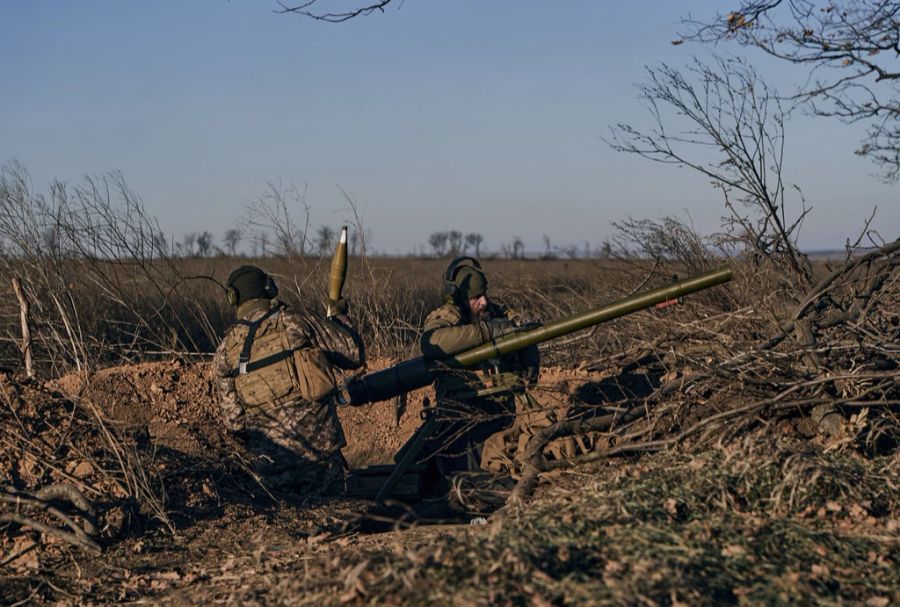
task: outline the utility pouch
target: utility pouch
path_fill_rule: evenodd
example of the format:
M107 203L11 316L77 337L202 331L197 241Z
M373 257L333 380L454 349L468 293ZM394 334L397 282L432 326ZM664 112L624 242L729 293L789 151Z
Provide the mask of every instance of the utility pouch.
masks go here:
M294 350L293 357L300 395L306 400L317 401L326 397L336 390L336 382L329 363L321 349L311 345Z

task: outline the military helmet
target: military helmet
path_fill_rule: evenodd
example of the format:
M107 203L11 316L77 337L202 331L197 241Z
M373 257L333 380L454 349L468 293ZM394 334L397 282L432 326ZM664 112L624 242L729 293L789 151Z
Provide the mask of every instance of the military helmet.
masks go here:
M244 265L234 270L229 276L226 288L226 297L232 305L237 306L252 299L259 298L274 299L278 293L277 285L272 277L258 267L250 265Z
M448 267L444 275L445 295L448 300L460 303L484 295L487 290L487 279L477 259L463 255L453 260Z

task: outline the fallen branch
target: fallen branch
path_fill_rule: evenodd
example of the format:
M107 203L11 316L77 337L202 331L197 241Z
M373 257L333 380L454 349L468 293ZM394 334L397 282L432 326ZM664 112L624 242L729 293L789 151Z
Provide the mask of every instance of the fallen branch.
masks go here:
M8 487L0 488L0 502L15 505L15 513L0 513L0 521L28 527L50 536L56 537L70 544L85 548L95 554L100 554L103 548L90 536L96 536L97 530L93 521L94 509L88 500L73 486L66 484L54 484L40 490L33 495ZM46 512L54 517L67 527L70 531L41 522L28 515L20 513L23 508L30 508L37 512ZM67 501L73 505L84 522L80 525L74 519L54 506L53 502Z

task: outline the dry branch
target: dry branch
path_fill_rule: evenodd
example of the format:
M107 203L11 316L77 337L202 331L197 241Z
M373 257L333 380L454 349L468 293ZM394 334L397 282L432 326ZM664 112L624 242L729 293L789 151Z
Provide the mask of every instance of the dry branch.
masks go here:
M22 343L21 347L27 378L34 378L33 350L30 326L30 306L27 298L22 288L21 281L17 276L12 279L12 286L19 303L20 309L20 318L22 337Z
M0 502L12 505L15 510L11 513L0 513L0 522L10 523L20 526L29 527L46 535L58 538L70 544L85 548L95 554L100 554L103 550L95 540L98 531L92 520L94 512L92 505L74 486L67 484L55 484L43 488L33 494L6 487L0 487ZM52 504L66 502L72 505L83 522L79 524L74 518ZM41 513L49 514L69 530L36 520Z
M814 416L821 432L832 435L844 428L847 436L833 438L839 445L870 444L869 434L887 436L892 441L900 441L896 404L900 396L900 377L896 344L900 334L900 319L896 311L900 296L900 240L849 260L814 284L791 308L788 322L773 319L779 334L761 344L753 338L757 331L741 335L746 320L731 321L731 332L699 330L698 321L674 324L657 317L644 332L656 337L640 340L629 352L642 354L628 363L620 359L619 377L643 365L655 365L670 355L667 370L691 370L687 376L668 382L648 396L628 398L626 412L562 420L534 434L528 442L521 475L507 502L509 506L522 506L535 489L540 473L620 455L653 452L685 445L707 446L733 438L777 419ZM603 450L548 462L542 453L553 440L604 431L611 445ZM852 427L843 411L869 411L869 418ZM653 418L636 432L626 423L644 415ZM688 342L699 344L699 348L684 347ZM719 351L720 355L710 359L707 353ZM741 312L752 319L752 309ZM828 417L831 426L821 424Z

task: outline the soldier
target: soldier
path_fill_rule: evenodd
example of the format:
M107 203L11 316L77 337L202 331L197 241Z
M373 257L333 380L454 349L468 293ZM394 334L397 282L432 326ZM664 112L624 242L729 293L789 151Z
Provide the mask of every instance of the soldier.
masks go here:
M334 368L357 369L364 363L363 345L346 314L346 301L330 302L339 312L334 318L322 319L310 313L299 314L288 310L284 303L276 300L277 286L270 276L255 266L245 265L234 270L228 278L226 294L230 303L236 307L237 322L228 329L216 352L213 367L219 389L221 413L227 428L244 440L249 450L257 456L259 472L272 487L314 494L332 494L342 490L346 465L340 449L345 445L344 433L336 413L337 385Z
M537 347L533 346L487 363L477 370L447 370L439 375L435 382L439 424L426 451L432 455L441 475L449 480L455 473L497 469L496 459L505 455L505 434L518 435L512 428L514 417L518 412L533 408L534 403L525 388L537 382L540 362ZM519 325L515 316L509 309L490 300L487 295L488 282L479 262L472 257L459 257L451 263L444 275L445 303L427 316L420 344L422 353L427 358L438 360L517 330ZM485 443L489 438L495 448L485 449Z

